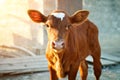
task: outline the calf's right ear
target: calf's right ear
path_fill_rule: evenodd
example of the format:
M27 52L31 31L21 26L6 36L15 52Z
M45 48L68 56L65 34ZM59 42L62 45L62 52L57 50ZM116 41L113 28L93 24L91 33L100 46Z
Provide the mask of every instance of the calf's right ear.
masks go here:
M47 17L45 16L40 12L36 10L28 10L28 14L31 19L35 22L37 23L44 22L47 20Z

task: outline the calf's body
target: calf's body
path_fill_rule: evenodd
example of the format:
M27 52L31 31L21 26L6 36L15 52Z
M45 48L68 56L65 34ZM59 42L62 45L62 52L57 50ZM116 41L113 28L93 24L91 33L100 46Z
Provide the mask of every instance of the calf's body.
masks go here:
M100 56L101 52L99 43L98 38L98 30L97 28L91 21L87 20L87 17L89 13L90 12L82 10L77 12L70 17L63 11L55 11L47 17L35 10L29 10L28 13L32 20L36 22L43 22L45 23L47 27L48 39L48 44L46 50L46 56L48 60L48 65L50 73L50 80L58 80L58 78L64 78L67 74L68 76L68 80L75 80L78 69L80 70L80 75L82 80L86 80L87 79L88 69L87 63L85 59L88 55L91 55L93 58L94 73L96 78L96 80L99 80L101 73L101 67Z

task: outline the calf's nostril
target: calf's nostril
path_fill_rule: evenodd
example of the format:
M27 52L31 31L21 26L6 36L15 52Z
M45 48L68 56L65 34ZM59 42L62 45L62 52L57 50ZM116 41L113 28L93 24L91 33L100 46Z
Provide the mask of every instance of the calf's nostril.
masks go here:
M55 42L52 42L52 46L55 46Z
M63 41L62 46L64 46L64 42Z
M63 49L64 47L64 41L59 41L61 40L57 41L54 41L51 43L53 48L56 49Z

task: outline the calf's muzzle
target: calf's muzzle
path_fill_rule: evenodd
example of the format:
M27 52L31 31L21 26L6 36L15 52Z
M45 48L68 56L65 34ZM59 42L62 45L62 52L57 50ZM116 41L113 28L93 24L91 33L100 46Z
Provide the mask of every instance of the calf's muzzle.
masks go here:
M64 40L61 39L59 40L52 41L52 48L56 50L60 50L64 48Z

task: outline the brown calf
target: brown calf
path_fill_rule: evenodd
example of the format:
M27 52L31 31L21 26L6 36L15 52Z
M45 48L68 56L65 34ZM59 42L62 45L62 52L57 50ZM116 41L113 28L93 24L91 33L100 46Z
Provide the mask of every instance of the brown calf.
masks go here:
M78 69L80 70L81 79L84 80L88 79L87 78L88 71L88 67L87 63L85 59L88 55L91 55L93 58L94 73L96 78L96 80L99 80L101 73L101 65L100 58L101 52L99 43L98 38L98 30L96 26L91 22L88 20L87 19L89 12L85 10L80 10L75 13L71 16L69 16L63 11L55 11L50 14L51 15L45 16L38 11L34 10L29 10L28 13L30 17L33 21L38 23L40 22L44 22L46 25L48 36L48 44L46 50L46 56L48 60L48 65L50 73L50 80L58 80L58 78L64 78L67 74L69 80L75 80Z

